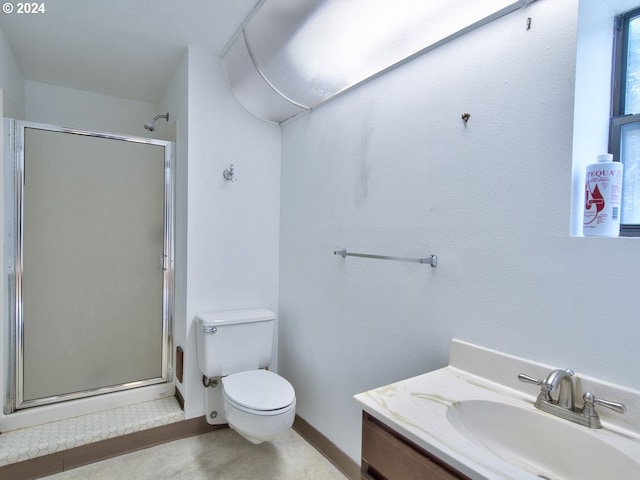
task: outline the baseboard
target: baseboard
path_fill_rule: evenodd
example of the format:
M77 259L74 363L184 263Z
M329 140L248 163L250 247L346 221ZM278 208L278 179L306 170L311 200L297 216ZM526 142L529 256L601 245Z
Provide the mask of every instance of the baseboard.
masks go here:
M209 425L203 416L196 418L182 421L121 436L73 448L52 454L0 467L0 480L28 480L38 478L128 453L175 440L205 433L227 427L226 425Z
M185 409L185 404L184 399L179 389L176 386L175 391L175 397L180 407L184 412Z
M334 465L348 478L352 480L360 480L360 466L341 450L337 446L305 420L296 415L293 426L293 429L303 437L307 442L313 446Z

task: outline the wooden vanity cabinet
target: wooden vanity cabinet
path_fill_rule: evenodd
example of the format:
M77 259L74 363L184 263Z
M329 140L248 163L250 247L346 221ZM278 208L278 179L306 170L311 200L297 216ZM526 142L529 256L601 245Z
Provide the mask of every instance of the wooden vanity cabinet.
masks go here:
M469 480L470 479L417 445L365 412L363 411L362 435L361 480Z

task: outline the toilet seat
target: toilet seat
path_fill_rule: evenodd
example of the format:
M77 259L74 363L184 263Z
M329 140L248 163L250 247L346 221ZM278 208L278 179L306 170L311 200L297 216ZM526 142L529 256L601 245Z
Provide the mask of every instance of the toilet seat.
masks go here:
M272 372L265 370L251 370L227 376L222 378L224 399L239 410L260 415L275 415L282 414L295 407L295 393L293 388L287 380Z

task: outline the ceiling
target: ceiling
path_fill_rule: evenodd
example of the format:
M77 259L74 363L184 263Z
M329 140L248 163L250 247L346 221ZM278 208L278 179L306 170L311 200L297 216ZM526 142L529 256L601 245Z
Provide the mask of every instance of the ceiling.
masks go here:
M260 0L44 0L45 12L28 14L0 13L0 27L8 41L26 79L56 85L152 103L158 102L188 46L206 48L217 56L242 22Z

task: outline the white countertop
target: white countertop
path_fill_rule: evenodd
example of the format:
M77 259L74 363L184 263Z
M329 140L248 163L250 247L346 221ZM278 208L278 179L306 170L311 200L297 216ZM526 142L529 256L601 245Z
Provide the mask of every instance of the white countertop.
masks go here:
M534 468L527 472L526 467L514 465L503 460L451 425L448 416L464 400L482 400L510 405L542 415L548 415L533 406L540 387L518 382L517 375L522 372L543 379L554 368L456 340L451 342L450 366L362 393L355 396L362 409L470 478L487 480L502 479L540 479ZM578 400L587 389L604 399L625 403L629 411L623 416L598 406L604 429L591 429L554 417L557 421L570 423L569 428L579 429L578 434L591 436L595 439L605 441L631 458L640 461L640 392L582 376L576 372L576 395Z

